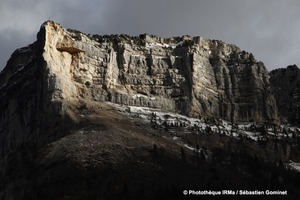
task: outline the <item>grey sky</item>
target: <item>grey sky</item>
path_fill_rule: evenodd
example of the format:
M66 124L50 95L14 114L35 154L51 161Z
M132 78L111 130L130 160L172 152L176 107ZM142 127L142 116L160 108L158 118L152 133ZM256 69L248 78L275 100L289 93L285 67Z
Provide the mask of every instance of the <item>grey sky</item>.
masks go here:
M59 23L66 28L71 28L93 34L115 34L124 33L132 35L138 35L142 33L148 33L166 37L186 35L201 36L211 39L218 39L228 43L236 44L242 49L253 53L257 59L263 61L269 70L293 64L300 65L300 50L298 46L300 42L300 0L294 0L196 0L84 0L1 0L0 5L0 71L4 67L11 54L15 49L32 43L35 39L40 26L44 21L51 19Z

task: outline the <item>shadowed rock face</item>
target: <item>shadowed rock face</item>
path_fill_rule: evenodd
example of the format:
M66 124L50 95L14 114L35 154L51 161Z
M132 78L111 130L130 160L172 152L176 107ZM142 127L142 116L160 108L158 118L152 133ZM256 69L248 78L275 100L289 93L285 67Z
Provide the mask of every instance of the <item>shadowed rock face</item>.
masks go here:
M294 124L299 125L300 121L300 70L296 65L292 65L282 69L277 69L270 72L270 82L272 86L272 90L274 91L274 95L276 99L277 105L283 122L287 123L288 122Z
M28 194L28 199L39 199L39 194L35 197L29 195L34 188L42 187L39 181L46 185L54 182L47 182L52 175L60 177L60 157L68 161L62 166L66 171L71 165L70 177L77 173L77 158L69 158L69 150L75 155L77 146L67 149L72 144L72 139L59 140L67 135L79 135L76 141L81 146L80 128L97 124L97 129L91 129L91 133L95 133L95 141L106 139L103 135L98 138L97 134L104 132L109 135L117 133L116 138L123 137L122 127L117 126L119 121L112 117L113 122L104 123L105 115L99 110L99 102L108 101L120 104L151 107L197 117L199 116L221 118L234 122L249 121L279 123L275 100L270 91L267 71L263 63L256 61L252 54L242 51L234 45L229 45L219 41L187 36L166 39L150 35L142 35L138 37L131 37L126 35L92 36L73 31L68 31L52 21L48 21L42 25L36 42L14 52L0 76L0 198L10 199L10 195L16 194L13 199L20 199ZM134 153L136 148L146 147L138 153L142 163L145 153L152 158L150 154L153 142L171 149L175 147L167 142L139 135L142 129L134 130L133 124L124 135L124 140L120 141L111 140L109 144L112 151L107 153L109 162L122 163L115 168L128 168L127 164L116 155L109 155L115 153L124 156ZM167 159L174 163L179 170L181 166L173 157L180 153L176 149ZM87 168L80 168L85 165L86 159L79 159L79 170L85 178ZM138 138L132 149L121 149L134 139ZM82 117L85 109L100 116ZM100 160L96 167L102 167L108 162ZM153 185L159 181L160 173L157 172ZM85 141L84 145L99 145L90 141ZM115 142L119 143L122 148L115 151ZM99 156L95 155L89 165L96 162ZM53 173L50 166L58 164ZM156 167L160 170L161 164L158 160ZM79 183L86 186L86 179ZM169 177L174 176L175 172L171 171ZM180 184L184 176L177 180ZM129 119L123 124L130 124ZM107 128L98 130L99 126ZM104 149L100 144L99 151ZM30 184L28 188L21 187ZM81 158L86 156L77 155ZM134 156L129 159L135 160Z

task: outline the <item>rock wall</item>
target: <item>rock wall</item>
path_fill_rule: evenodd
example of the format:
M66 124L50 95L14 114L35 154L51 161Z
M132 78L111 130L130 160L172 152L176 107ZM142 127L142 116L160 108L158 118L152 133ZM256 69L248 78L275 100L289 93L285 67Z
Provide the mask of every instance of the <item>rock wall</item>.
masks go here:
M65 134L64 130L73 123L74 119L71 120L72 112L66 108L69 106L66 100L62 101L61 95L64 93L63 88L58 88L58 81L51 67L51 61L47 62L46 58L43 53L47 51L45 36L48 35L43 27L39 34L36 42L26 47L16 50L12 55L3 71L0 74L0 161L0 165L6 166L6 157L12 152L19 148L25 147L31 149L36 149L60 137ZM6 170L6 167L0 167L1 170ZM67 124L69 121L71 124Z
M280 114L282 122L287 123L291 123L296 125L300 125L300 69L295 65L291 65L286 68L277 69L270 72L270 81L274 94Z
M236 45L229 45L219 41L187 36L172 38L162 38L146 34L135 37L124 35L114 35L108 36L88 35L75 31L68 31L53 22L47 22L43 27L46 32L46 39L43 57L47 65L51 78L50 86L53 91L53 98L72 100L80 98L86 98L97 101L109 101L120 104L153 107L177 112L191 116L205 116L216 117L237 122L242 121L255 121L260 122L267 121L278 122L278 116L274 98L270 93L270 87L268 79L268 73L263 63L256 61L253 55L241 50Z

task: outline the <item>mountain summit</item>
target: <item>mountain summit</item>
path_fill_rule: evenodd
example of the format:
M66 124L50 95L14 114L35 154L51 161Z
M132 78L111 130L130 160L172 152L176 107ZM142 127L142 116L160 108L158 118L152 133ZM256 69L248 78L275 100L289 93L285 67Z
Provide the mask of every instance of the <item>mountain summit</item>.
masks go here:
M271 183L274 178L278 184L278 170L273 174L263 177L264 183L244 163L260 163L258 166L268 166L261 163L281 163L292 157L294 151L293 147L279 144L267 139L267 127L256 127L256 124L265 124L274 128L281 123L276 102L271 90L268 71L262 62L257 62L252 54L241 50L237 46L226 44L221 41L188 36L164 38L146 34L138 36L118 35L102 36L85 34L75 30L67 30L53 21L47 21L41 26L36 42L14 52L0 75L0 199L166 199L169 194L178 195L178 191L196 186L217 189L222 184L227 187L237 188L242 180L253 187ZM244 125L242 134L236 134L241 123L252 123L251 129L260 133L250 133ZM246 139L235 139L237 135L256 140L251 142ZM255 141L262 141L264 147L258 148ZM298 153L293 157L298 160ZM219 164L217 158L223 160ZM203 180L199 184L199 176Z

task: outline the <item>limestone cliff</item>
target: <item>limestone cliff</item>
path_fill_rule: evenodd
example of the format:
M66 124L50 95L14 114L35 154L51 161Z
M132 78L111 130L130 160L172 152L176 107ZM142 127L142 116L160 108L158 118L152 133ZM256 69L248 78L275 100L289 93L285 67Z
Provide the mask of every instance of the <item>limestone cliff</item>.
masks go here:
M295 124L299 126L300 120L300 72L299 68L295 65L291 65L286 68L277 69L270 72L270 81L274 94L280 114L282 118L282 122Z
M241 50L236 45L229 45L217 40L210 40L199 37L186 36L166 39L146 34L135 37L124 35L113 35L109 36L87 35L76 31L66 30L53 21L47 21L42 25L36 42L15 52L10 59L6 67L0 74L0 102L1 110L0 131L1 157L14 148L29 141L36 144L42 144L50 138L58 137L67 123L61 123L62 119L74 123L77 119L69 108L81 101L108 101L120 104L151 107L180 113L184 115L222 118L231 121L278 122L277 110L274 98L270 93L268 73L263 63L256 61L253 55ZM8 144L4 141L14 141Z
M166 39L146 34L138 37L132 37L125 35L99 36L86 35L79 32L66 30L56 23L48 21L41 28L36 44L40 44L39 51L32 45L16 53L18 58L12 57L9 64L2 74L1 86L5 84L9 78L14 78L18 70L18 64L24 68L24 63L28 62L29 67L39 71L38 77L44 76L41 81L47 81L47 94L51 100L65 101L76 100L83 98L95 101L109 101L121 104L152 107L173 111L192 116L211 116L234 121L276 121L278 117L274 99L270 92L268 73L263 63L257 62L252 54L242 51L236 45L229 45L219 41L187 36ZM39 64L37 61L35 57L40 57ZM32 57L30 52L34 52L35 56Z

